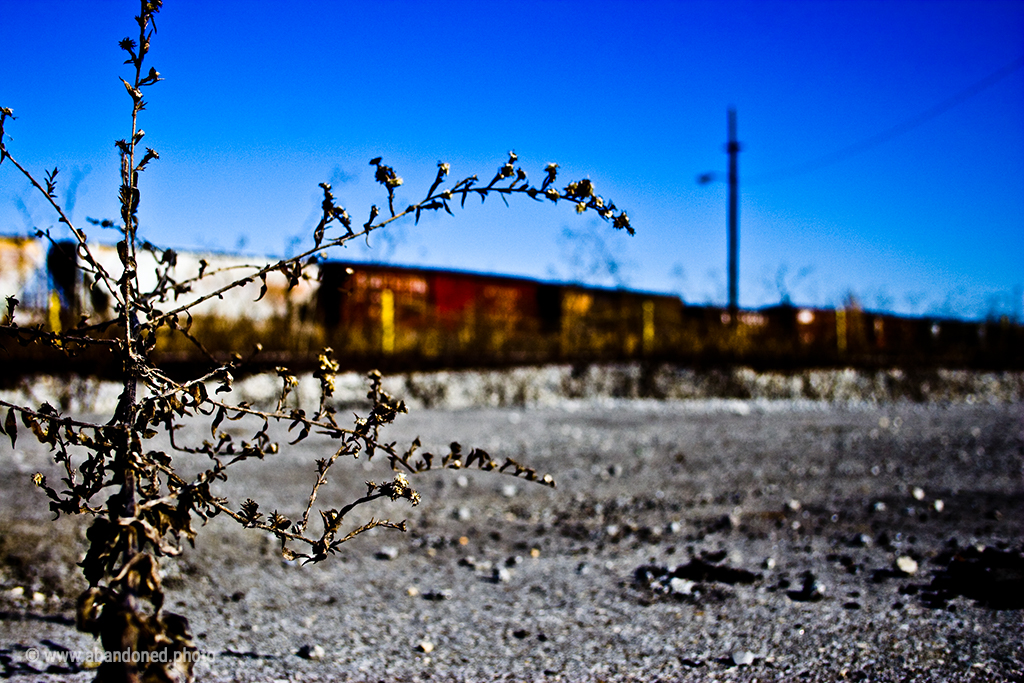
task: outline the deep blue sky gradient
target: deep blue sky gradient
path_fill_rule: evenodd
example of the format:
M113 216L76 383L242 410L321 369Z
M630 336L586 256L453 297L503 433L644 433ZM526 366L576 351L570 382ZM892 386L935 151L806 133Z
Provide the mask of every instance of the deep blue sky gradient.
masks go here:
M740 141L741 305L776 304L786 292L799 304L836 305L853 293L868 309L981 317L993 312L1022 316L1024 289L1024 1L1013 1L499 2L254 2L169 0L160 15L149 63L167 80L148 90L144 141L162 154L142 180L142 237L169 246L285 255L311 236L325 179L358 223L382 197L367 161L380 154L406 179L398 202L411 204L428 188L440 159L451 163L453 176L492 176L512 148L537 182L547 162L559 162L564 180L590 177L599 191L627 210L639 234L632 239L566 207L520 200L507 209L497 198L455 214L427 218L331 256L565 279L681 293L687 301L724 303L726 295L726 183L697 184L696 175L713 170L725 178L726 109L737 107ZM15 109L6 142L14 155L38 173L59 166L59 195L73 199L72 218L117 216L117 157L112 141L128 135L130 100L116 77L129 75L116 42L133 31L137 3L126 0L63 2L0 0L5 49L0 66L0 105ZM19 234L57 222L6 163L0 167L0 234Z

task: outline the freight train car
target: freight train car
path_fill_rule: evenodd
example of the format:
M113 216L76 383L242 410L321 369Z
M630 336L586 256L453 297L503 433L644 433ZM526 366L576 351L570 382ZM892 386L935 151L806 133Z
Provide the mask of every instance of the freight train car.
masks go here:
M667 351L668 329L680 323L678 298L655 294L547 283L531 279L495 276L468 272L355 263L329 262L320 265L319 308L327 342L340 358L369 361L386 366L438 366L532 364L563 361L578 362L632 358Z
M138 267L142 290L165 288L158 307L166 313L204 293L215 293L240 276L251 278L247 285L207 297L187 318L193 339L164 328L157 339L153 360L169 368L222 361L234 355L249 356L259 343L262 351L253 357L252 372L287 364L295 369L312 367L321 348L331 346L340 365L351 370L378 367L383 370L636 360L693 365L745 364L766 369L819 366L1024 368L1024 326L1008 320L977 322L884 314L855 308L812 308L787 305L733 312L717 306L691 306L670 295L459 271L335 261L309 263L300 276L271 272L264 281L252 276L267 261L238 256L142 250ZM85 317L91 324L116 318L116 310L69 243L50 245L24 237L0 239L0 296L19 299L18 324L56 330L72 327ZM70 357L11 342L12 330L0 330L3 373L64 370L116 372L116 361L106 366L96 354ZM118 272L120 264L114 247L92 244L93 252L109 273ZM161 269L178 282L171 288Z

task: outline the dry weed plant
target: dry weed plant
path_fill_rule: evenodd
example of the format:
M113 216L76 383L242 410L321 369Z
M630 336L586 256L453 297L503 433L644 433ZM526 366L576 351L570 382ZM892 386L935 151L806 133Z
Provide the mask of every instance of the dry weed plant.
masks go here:
M478 448L465 453L456 442L443 457L419 452L418 441L403 451L382 440L380 430L406 411L404 403L383 391L380 373L369 374L369 412L347 427L339 424L332 399L337 364L325 348L314 374L320 384L320 404L307 410L288 407L287 397L298 381L286 368L278 368L281 390L275 410L260 410L244 402L230 402L233 377L245 371L246 360L237 354L226 364L209 355L206 371L186 381L170 377L150 359L159 332L182 335L203 351L202 341L190 332L193 309L233 288L260 281L265 295L270 273L284 274L292 288L310 276L304 271L328 249L368 235L399 219L463 204L470 197L525 195L537 201L571 202L580 214L592 209L616 228L633 233L627 215L597 194L587 179L556 189L557 164L549 164L539 188L529 183L513 152L489 182L481 184L476 175L448 184L449 164L439 162L436 177L422 200L401 208L396 193L403 180L380 158L372 159L376 180L387 192L386 209L370 208L366 222L357 225L336 199L329 184L323 183L322 216L311 237L313 243L299 255L248 271L229 285L203 289L213 271L203 262L198 273L177 274L175 251L156 247L139 239L140 174L160 156L153 149L141 147L145 134L138 122L147 105L143 94L162 79L159 72L145 64L156 30L154 21L162 0L143 0L136 20L137 38L119 42L133 74L122 82L131 102L131 135L116 142L120 157L120 223L103 221L104 227L118 227L120 272L109 272L96 256L84 230L72 223L58 200L56 167L40 181L16 160L4 142L3 127L15 119L11 109L0 109L0 163L13 164L44 198L77 243L76 256L88 287L114 301L115 318L93 322L83 317L74 328L58 331L17 324L17 299L9 296L0 329L6 343L42 345L70 355L98 347L120 361L123 388L115 412L105 421L80 420L45 403L36 406L0 401L6 412L0 430L16 448L20 425L49 450L64 476L56 487L39 473L32 477L55 515L87 515L90 519L85 556L80 565L89 586L78 598L77 628L99 637L105 652L139 652L138 662L105 661L97 670L96 681L192 681L195 645L186 618L163 609L159 558L180 554L198 533L193 523L223 514L246 527L270 532L280 540L283 557L308 563L322 561L355 536L377 527L405 529L405 523L373 518L352 524L355 510L382 498L421 502L408 477L432 469L479 468L554 486L553 479L509 458L500 463ZM314 432L333 438L337 448L317 461L314 481L301 518L289 519L275 511L261 511L257 494L235 505L217 493L232 464L278 453L279 445L267 434L271 424L285 423L297 444ZM366 483L365 494L337 510L316 507L317 496L338 460L376 455L384 458L393 470L386 481ZM207 468L191 480L176 471L175 453L208 457ZM156 258L156 286L146 292L140 287L137 256L148 251ZM189 419L208 420L211 439L189 444L178 432ZM252 437L241 442L219 428L227 420L251 425ZM170 439L165 451L154 440L162 433ZM314 508L320 515L320 531L314 531ZM52 241L48 230L37 235Z

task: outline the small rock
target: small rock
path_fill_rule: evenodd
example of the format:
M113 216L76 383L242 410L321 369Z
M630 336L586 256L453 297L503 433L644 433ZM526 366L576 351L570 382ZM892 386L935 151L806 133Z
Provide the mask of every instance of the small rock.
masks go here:
M427 654L431 653L434 649L434 645L431 641L423 640L418 644L416 649L420 652Z
M472 518L472 514L471 509L465 506L458 507L457 516L458 521L467 521Z
M302 646L297 653L298 656L308 660L317 661L321 660L326 654L324 649L319 645L315 645L311 646L307 644Z
M672 593L682 595L691 595L696 582L678 577L673 577L669 582L669 588Z
M494 567L492 575L492 580L496 583L508 583L511 579L511 572L506 567Z
M517 487L511 484L507 484L502 488L501 492L504 497L508 498L512 498L516 496L517 492Z
M802 602L816 602L824 599L825 588L816 578L812 572L808 571L803 574L803 583L800 591L787 591L787 594L792 600Z
M942 512L944 509L944 503L942 499L938 499L933 502L933 507L936 512Z
M744 650L736 650L731 653L732 660L736 666L744 666L752 664L755 659L754 653Z
M46 601L46 596L42 593L37 591L32 593L32 602L38 604L42 603Z
M9 591L12 597L19 598L24 596L25 592L24 587L19 586L13 588Z
M762 563L762 568L768 570L773 570L776 566L776 560L772 557L767 557Z
M872 539L868 534L864 533L854 534L846 544L850 547L868 547L872 545Z
M391 546L384 546L376 554L377 559L390 561L396 559L399 554L398 548Z
M925 498L925 491L920 487L914 487L912 490L912 495L914 499L920 501Z
M452 599L454 592L450 589L444 589L439 591L430 591L422 595L424 599L432 601L442 601Z
M657 527L642 526L639 531L640 538L656 543L658 539L660 539L662 535L662 530Z
M461 475L456 479L456 483L459 488L464 488L468 487L469 483L469 479L465 475Z
M918 563L912 558L908 556L901 556L896 559L895 564L897 570L908 576L915 574L918 570Z
M407 594L411 597L415 597L419 595L420 593L418 588L414 586L412 586L407 589Z
M878 501L873 504L873 512L885 512L887 508L886 504L882 501Z
M722 515L708 530L712 532L717 531L729 531L734 530L740 525L740 516L734 512L726 515Z
M785 507L786 511L792 512L796 512L801 510L802 506L801 502L797 499L791 499L785 503Z

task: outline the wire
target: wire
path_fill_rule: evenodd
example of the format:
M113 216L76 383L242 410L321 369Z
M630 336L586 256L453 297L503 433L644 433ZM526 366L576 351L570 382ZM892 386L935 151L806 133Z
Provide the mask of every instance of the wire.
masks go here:
M918 127L986 90L1012 74L1024 65L1024 55L997 70L988 76L919 114L877 134L807 162L769 173L749 177L744 180L745 185L774 182L790 178L823 168L840 162L879 146Z

